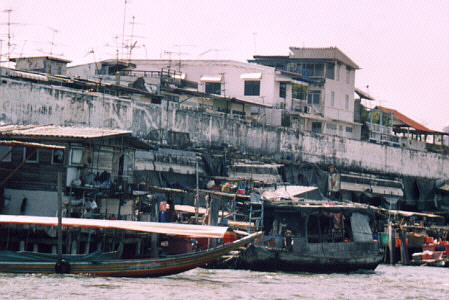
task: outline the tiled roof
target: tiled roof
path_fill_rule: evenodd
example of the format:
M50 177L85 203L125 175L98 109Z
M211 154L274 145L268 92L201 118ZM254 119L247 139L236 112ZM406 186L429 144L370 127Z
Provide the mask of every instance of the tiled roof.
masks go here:
M434 133L436 132L415 121L404 115L396 110L379 106L376 107L376 108L385 112L389 113L393 113L393 117L399 120L406 125L413 128L418 131L426 132L430 133Z

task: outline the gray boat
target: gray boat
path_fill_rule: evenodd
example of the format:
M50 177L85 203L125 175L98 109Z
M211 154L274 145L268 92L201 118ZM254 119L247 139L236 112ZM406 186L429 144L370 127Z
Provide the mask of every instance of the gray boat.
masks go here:
M347 272L362 270L373 270L383 261L383 250L380 246L373 231L376 227L376 211L364 204L332 201L315 201L292 197L290 199L280 198L263 201L263 220L264 236L262 240L241 251L233 263L235 268L263 271L318 272L322 273Z

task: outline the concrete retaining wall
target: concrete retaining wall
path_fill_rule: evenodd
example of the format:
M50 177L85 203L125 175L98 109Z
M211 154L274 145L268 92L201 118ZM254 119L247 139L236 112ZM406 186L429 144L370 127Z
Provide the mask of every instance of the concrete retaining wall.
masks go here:
M233 146L243 153L259 154L275 156L293 155L299 161L328 164L333 163L343 167L371 172L382 172L392 174L434 178L449 178L449 160L447 156L428 152L390 147L332 136L298 132L284 128L279 128L248 122L221 114L212 114L165 102L158 104L144 103L137 100L120 98L93 92L82 92L63 87L37 84L3 77L0 84L0 122L23 124L52 124L66 126L79 126L102 127L130 130L137 136L144 139L169 143L181 148L190 145L205 147L214 147L226 144Z

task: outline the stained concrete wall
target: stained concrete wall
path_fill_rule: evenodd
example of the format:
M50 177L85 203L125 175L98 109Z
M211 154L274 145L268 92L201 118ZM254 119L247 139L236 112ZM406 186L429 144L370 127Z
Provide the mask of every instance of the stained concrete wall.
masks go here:
M24 124L46 124L101 127L131 130L140 138L167 143L177 144L176 133L183 137L183 147L187 144L204 147L214 147L226 144L236 147L241 153L252 153L276 156L294 155L297 161L328 164L332 163L342 166L368 172L382 172L403 175L433 178L449 178L449 158L439 154L400 148L395 148L332 136L294 131L286 128L274 127L248 122L221 114L211 114L183 107L163 101L161 105L141 102L129 99L118 98L98 93L75 91L68 88L33 83L2 77L0 83L0 122Z

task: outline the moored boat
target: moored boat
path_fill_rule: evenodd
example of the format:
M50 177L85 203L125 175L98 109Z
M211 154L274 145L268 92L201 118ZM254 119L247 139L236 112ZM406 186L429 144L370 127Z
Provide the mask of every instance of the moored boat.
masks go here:
M0 253L0 272L17 273L31 273L52 274L56 273L75 274L85 274L101 276L152 277L170 275L186 271L207 264L263 235L259 232L227 244L222 245L208 250L155 258L116 259L106 255L101 255L95 258L81 255L65 255L62 260L53 255L31 255L27 253L11 251ZM194 237L209 237L213 238L223 237L228 228L223 227L145 222L120 221L62 218L62 226L112 228L180 235ZM52 225L57 224L57 218L47 217L13 216L0 215L0 223Z
M365 205L332 201L313 201L293 198L287 201L283 200L264 201L264 238L260 243L256 243L241 251L234 264L235 268L265 271L314 272L326 273L335 272L347 272L359 270L373 270L383 261L383 252L377 241L373 239L373 232L370 225L375 219L375 211Z

